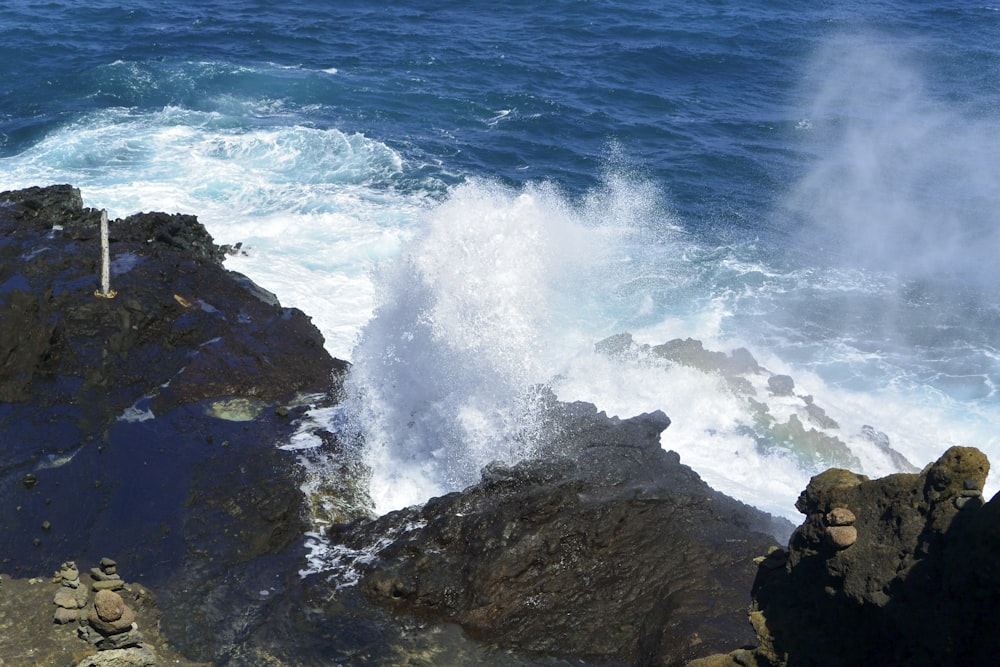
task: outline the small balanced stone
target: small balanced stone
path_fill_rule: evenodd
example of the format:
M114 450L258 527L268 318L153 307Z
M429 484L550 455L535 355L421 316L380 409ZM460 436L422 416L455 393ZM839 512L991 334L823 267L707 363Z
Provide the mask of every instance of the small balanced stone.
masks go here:
M857 529L852 525L840 525L836 526L828 526L825 531L826 537L830 544L839 551L848 548L856 542L858 536Z
M135 614L120 595L110 590L100 590L95 596L93 606L86 618L86 623L82 624L78 630L79 636L94 645L100 651L115 650L142 646L143 637L137 626Z
M119 595L111 591L99 591L95 596L94 604L96 613L102 620L110 622L120 620L123 614L125 607L124 599Z
M856 520L856 517L852 511L846 508L837 507L828 512L825 517L828 526L850 526L854 524Z
M75 588L79 583L79 571L74 561L66 561L61 564L60 570L58 573L58 578L63 585L70 585Z
M956 508L960 510L978 508L983 506L983 499L981 495L975 496L967 496L963 494L963 495L955 497L953 501Z
M54 615L54 622L61 625L71 623L80 620L80 610L86 606L88 594L85 588L80 587L79 572L74 561L67 561L62 563L61 567L56 576L56 581L61 584L52 601L57 606Z
M99 567L91 568L90 573L93 581L92 588L94 591L107 590L119 590L123 588L125 583L117 572L117 563L113 560L109 558L102 558Z
M80 620L80 610L60 607L57 607L54 616L54 623L58 625L64 625L76 622Z
M74 589L67 587L60 587L54 597L53 602L57 607L68 609L82 609L86 604L87 597L85 589L80 595L81 589Z
M107 575L113 575L117 573L117 562L110 558L105 557L100 560L100 567L103 572Z
M127 632L132 629L132 625L135 621L135 614L125 603L123 599L118 593L108 590L101 590L95 595L94 604L94 615L89 618L90 625L105 637Z
M91 588L95 591L107 590L114 591L123 589L125 582L119 578L120 579L109 579L93 581Z

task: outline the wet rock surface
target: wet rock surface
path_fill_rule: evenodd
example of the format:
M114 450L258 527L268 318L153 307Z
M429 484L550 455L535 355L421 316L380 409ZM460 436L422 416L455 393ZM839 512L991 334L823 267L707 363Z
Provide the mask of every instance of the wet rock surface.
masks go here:
M264 401L281 399L296 391L328 387L333 372L344 368L324 352L322 336L300 310L281 308L275 298L240 275L222 268L223 253L194 216L141 213L110 222L111 283L118 296L113 299L92 298L99 276L98 210L83 208L80 192L67 185L0 193L0 295L6 315L0 321L0 399L7 403L27 402L61 411L66 405L78 405L76 423L88 418L98 428L144 398L143 408L158 414L184 403L224 396L252 397Z
M58 186L0 194L0 572L0 609L0 664L269 666L346 664L617 665L719 665L994 664L1000 645L989 629L999 622L1000 501L983 502L987 460L975 449L953 448L926 470L872 480L837 467L814 477L796 505L807 517L783 550L772 543L791 527L713 491L657 441L669 421L661 412L619 421L585 404L550 404L549 437L530 461L486 466L479 484L413 508L334 527L329 546L355 556L345 567L302 577L307 502L294 453L280 450L309 404L334 405L346 365L329 357L308 318L219 263L224 254L192 215L142 214L111 222L113 299L96 298L98 212L85 208L75 188ZM641 350L624 334L601 343L605 354L648 354L717 374L756 409L762 448L789 438L804 442L809 459L850 458L830 431L838 425L787 377L769 374L744 350L722 355L688 339ZM795 412L787 420L771 417L763 398L782 399ZM863 436L892 454L885 436L870 428Z
M280 307L274 296L219 264L220 250L193 216L142 214L111 222L111 285L115 299L97 299L99 211L83 208L80 193L69 185L0 193L0 525L0 665L233 665L238 667L323 664L520 664L465 637L455 626L418 626L397 620L353 590L333 598L323 577L300 578L307 524L298 454L276 448L287 442L309 407L335 403L346 365L325 353L319 332L300 311ZM114 590L134 612L141 641L119 619L99 619L92 598L101 590ZM43 586L38 571L64 571L57 586ZM77 635L84 621L103 650ZM109 635L90 625L91 610L97 622ZM143 587L125 583L122 571ZM156 590L155 615L149 604Z
M295 418L311 403L332 400L347 365L325 353L321 334L301 311L281 307L270 294L220 264L224 254L194 216L144 212L110 223L112 299L98 298L100 212L84 207L80 192L67 185L0 193L0 500L0 570L20 578L63 567L67 558L95 565L84 577L100 588L122 589L117 567L162 592L163 627L173 633L177 646L207 661L232 637L218 631L223 607L239 600L233 582L258 559L284 558L282 572L294 572L299 552L289 553L305 531L299 474L293 454L275 448L295 430ZM71 608L69 594L61 590L58 602L50 592L45 612L51 625L55 608L71 631L81 608ZM238 400L258 408L239 416L223 408ZM118 563L98 561L107 553L115 553ZM186 618L202 619L188 634ZM195 599L182 591L201 590Z
M363 571L360 586L371 598L398 612L459 623L474 638L532 654L579 657L596 663L666 665L709 653L721 646L736 647L752 639L745 614L755 557L775 540L759 531L771 530L773 518L712 490L674 454L660 448L658 436L670 421L660 412L624 420L609 418L589 404L552 404L550 419L553 435L539 457L510 467L499 463L486 467L477 486L430 501L425 505L335 529L333 539L360 551L378 543L377 556Z

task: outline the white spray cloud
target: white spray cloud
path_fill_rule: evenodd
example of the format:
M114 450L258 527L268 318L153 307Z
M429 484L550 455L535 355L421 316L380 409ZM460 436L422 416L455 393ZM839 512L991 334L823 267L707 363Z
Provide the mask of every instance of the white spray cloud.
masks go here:
M919 47L907 49L880 36L866 35L835 39L814 57L804 94L813 101L806 122L817 158L789 195L786 205L803 223L803 233L830 255L870 268L878 268L916 278L952 276L986 282L999 278L995 257L1000 250L1000 180L996 176L1000 163L1000 119L978 116L938 94L917 64Z
M559 351L574 331L574 320L583 317L593 283L587 273L601 271L606 251L600 229L586 225L554 188L543 184L517 191L480 181L457 187L446 201L426 213L425 230L408 244L398 258L381 266L375 278L378 306L354 352L349 391L353 414L365 437L373 474L372 495L380 512L419 502L437 494L461 488L478 480L480 467L495 459L514 461L530 449L538 424L536 415L537 385L547 383L558 370Z

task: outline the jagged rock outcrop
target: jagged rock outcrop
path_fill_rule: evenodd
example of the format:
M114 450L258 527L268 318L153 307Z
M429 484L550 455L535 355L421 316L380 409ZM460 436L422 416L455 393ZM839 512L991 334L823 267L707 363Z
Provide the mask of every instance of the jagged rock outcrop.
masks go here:
M1000 575L994 561L1000 550L1000 500L996 497L984 506L981 491L990 466L985 456L975 448L953 447L919 474L896 474L875 481L845 470L832 469L814 477L795 505L807 517L790 539L787 552L777 552L761 565L754 586L750 620L758 635L758 648L691 663L691 667L731 665L764 665L834 667L862 664L948 666L993 664L1000 650L1000 639L990 630L1000 622Z
M0 301L4 314L0 321L0 402L31 402L54 409L71 404L112 419L143 398L153 412L165 412L179 404L222 396L244 396L266 401L329 385L332 374L345 368L324 352L322 336L301 311L279 307L276 299L241 275L222 268L223 252L193 215L141 213L110 223L112 287L119 293L116 299L93 298L99 279L99 211L83 207L80 191L67 185L0 193Z
M384 517L336 526L330 547L351 554L359 586L330 592L342 571L300 578L304 501L294 455L276 448L311 401L333 402L345 364L329 358L308 318L219 264L223 253L192 215L140 214L112 223L112 282L117 298L96 299L98 212L84 208L78 190L61 186L0 193L0 495L0 532L5 570L20 572L61 567L58 588L35 596L32 628L43 628L51 645L89 613L71 591L81 575L72 561L113 552L135 578L159 590L155 630L190 658L221 665L330 664L588 664L697 665L992 665L1000 646L991 630L999 621L1000 499L983 504L982 488L989 465L978 450L954 447L926 470L874 480L837 468L816 476L797 503L807 519L782 550L767 536L785 532L772 518L713 491L673 453L662 451L657 436L670 422L661 412L619 421L586 404L550 404L549 432L533 458L514 465L491 464L475 486ZM782 399L794 414L778 421L763 406L757 412L762 447L782 438L836 448L821 432L838 426L786 377L766 373L746 351L708 352L696 341L674 341L644 353L718 373L737 394ZM113 595L102 595L93 623L130 646L131 616ZM116 581L117 563L106 559L87 576L93 588L117 588L141 617L145 597ZM78 664L147 664L156 657L133 649L127 657L114 647ZM0 621L8 635L17 623L17 600L8 597ZM635 353L630 336L603 342L608 354ZM864 436L891 454L885 436L870 428ZM27 599L32 585L2 578ZM30 652L30 632L18 644Z
M660 412L624 420L606 417L590 404L553 404L549 420L554 432L537 457L512 466L496 463L485 468L479 485L432 500L424 505L334 529L333 539L348 548L378 552L364 568L360 586L373 598L399 612L458 623L475 638L519 651L630 665L667 665L751 640L744 618L755 556L765 552L774 539L758 531L770 530L773 518L710 489L676 454L660 448L658 436L670 421Z

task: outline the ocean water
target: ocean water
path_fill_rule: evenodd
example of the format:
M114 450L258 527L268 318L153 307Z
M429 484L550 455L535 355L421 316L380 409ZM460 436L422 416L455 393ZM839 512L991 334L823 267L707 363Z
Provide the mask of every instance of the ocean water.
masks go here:
M787 374L838 426L806 425L844 441L859 472L879 477L899 468L863 431L870 425L919 469L954 444L977 446L1000 461L1000 263L1000 6L984 2L690 3L588 1L395 3L207 0L200 3L8 0L0 6L0 189L69 181L82 189L86 205L108 209L112 219L145 209L197 214L219 243L244 244L226 264L313 316L331 352L354 363L345 408L312 416L333 428L363 435L375 510L394 509L473 483L485 462L526 456L544 429L537 401L546 387L565 400L586 400L621 418L660 408L674 421L660 439L714 487L794 521L793 502L812 474L841 461L799 450L800 443L762 428L750 402L715 375L636 352L612 358L595 352L595 342L624 331L648 346L690 336L721 352L745 346L770 373ZM750 378L776 421L804 415L804 398L769 396L764 374ZM333 467L305 454L316 488ZM308 452L313 442L305 425L289 448Z

